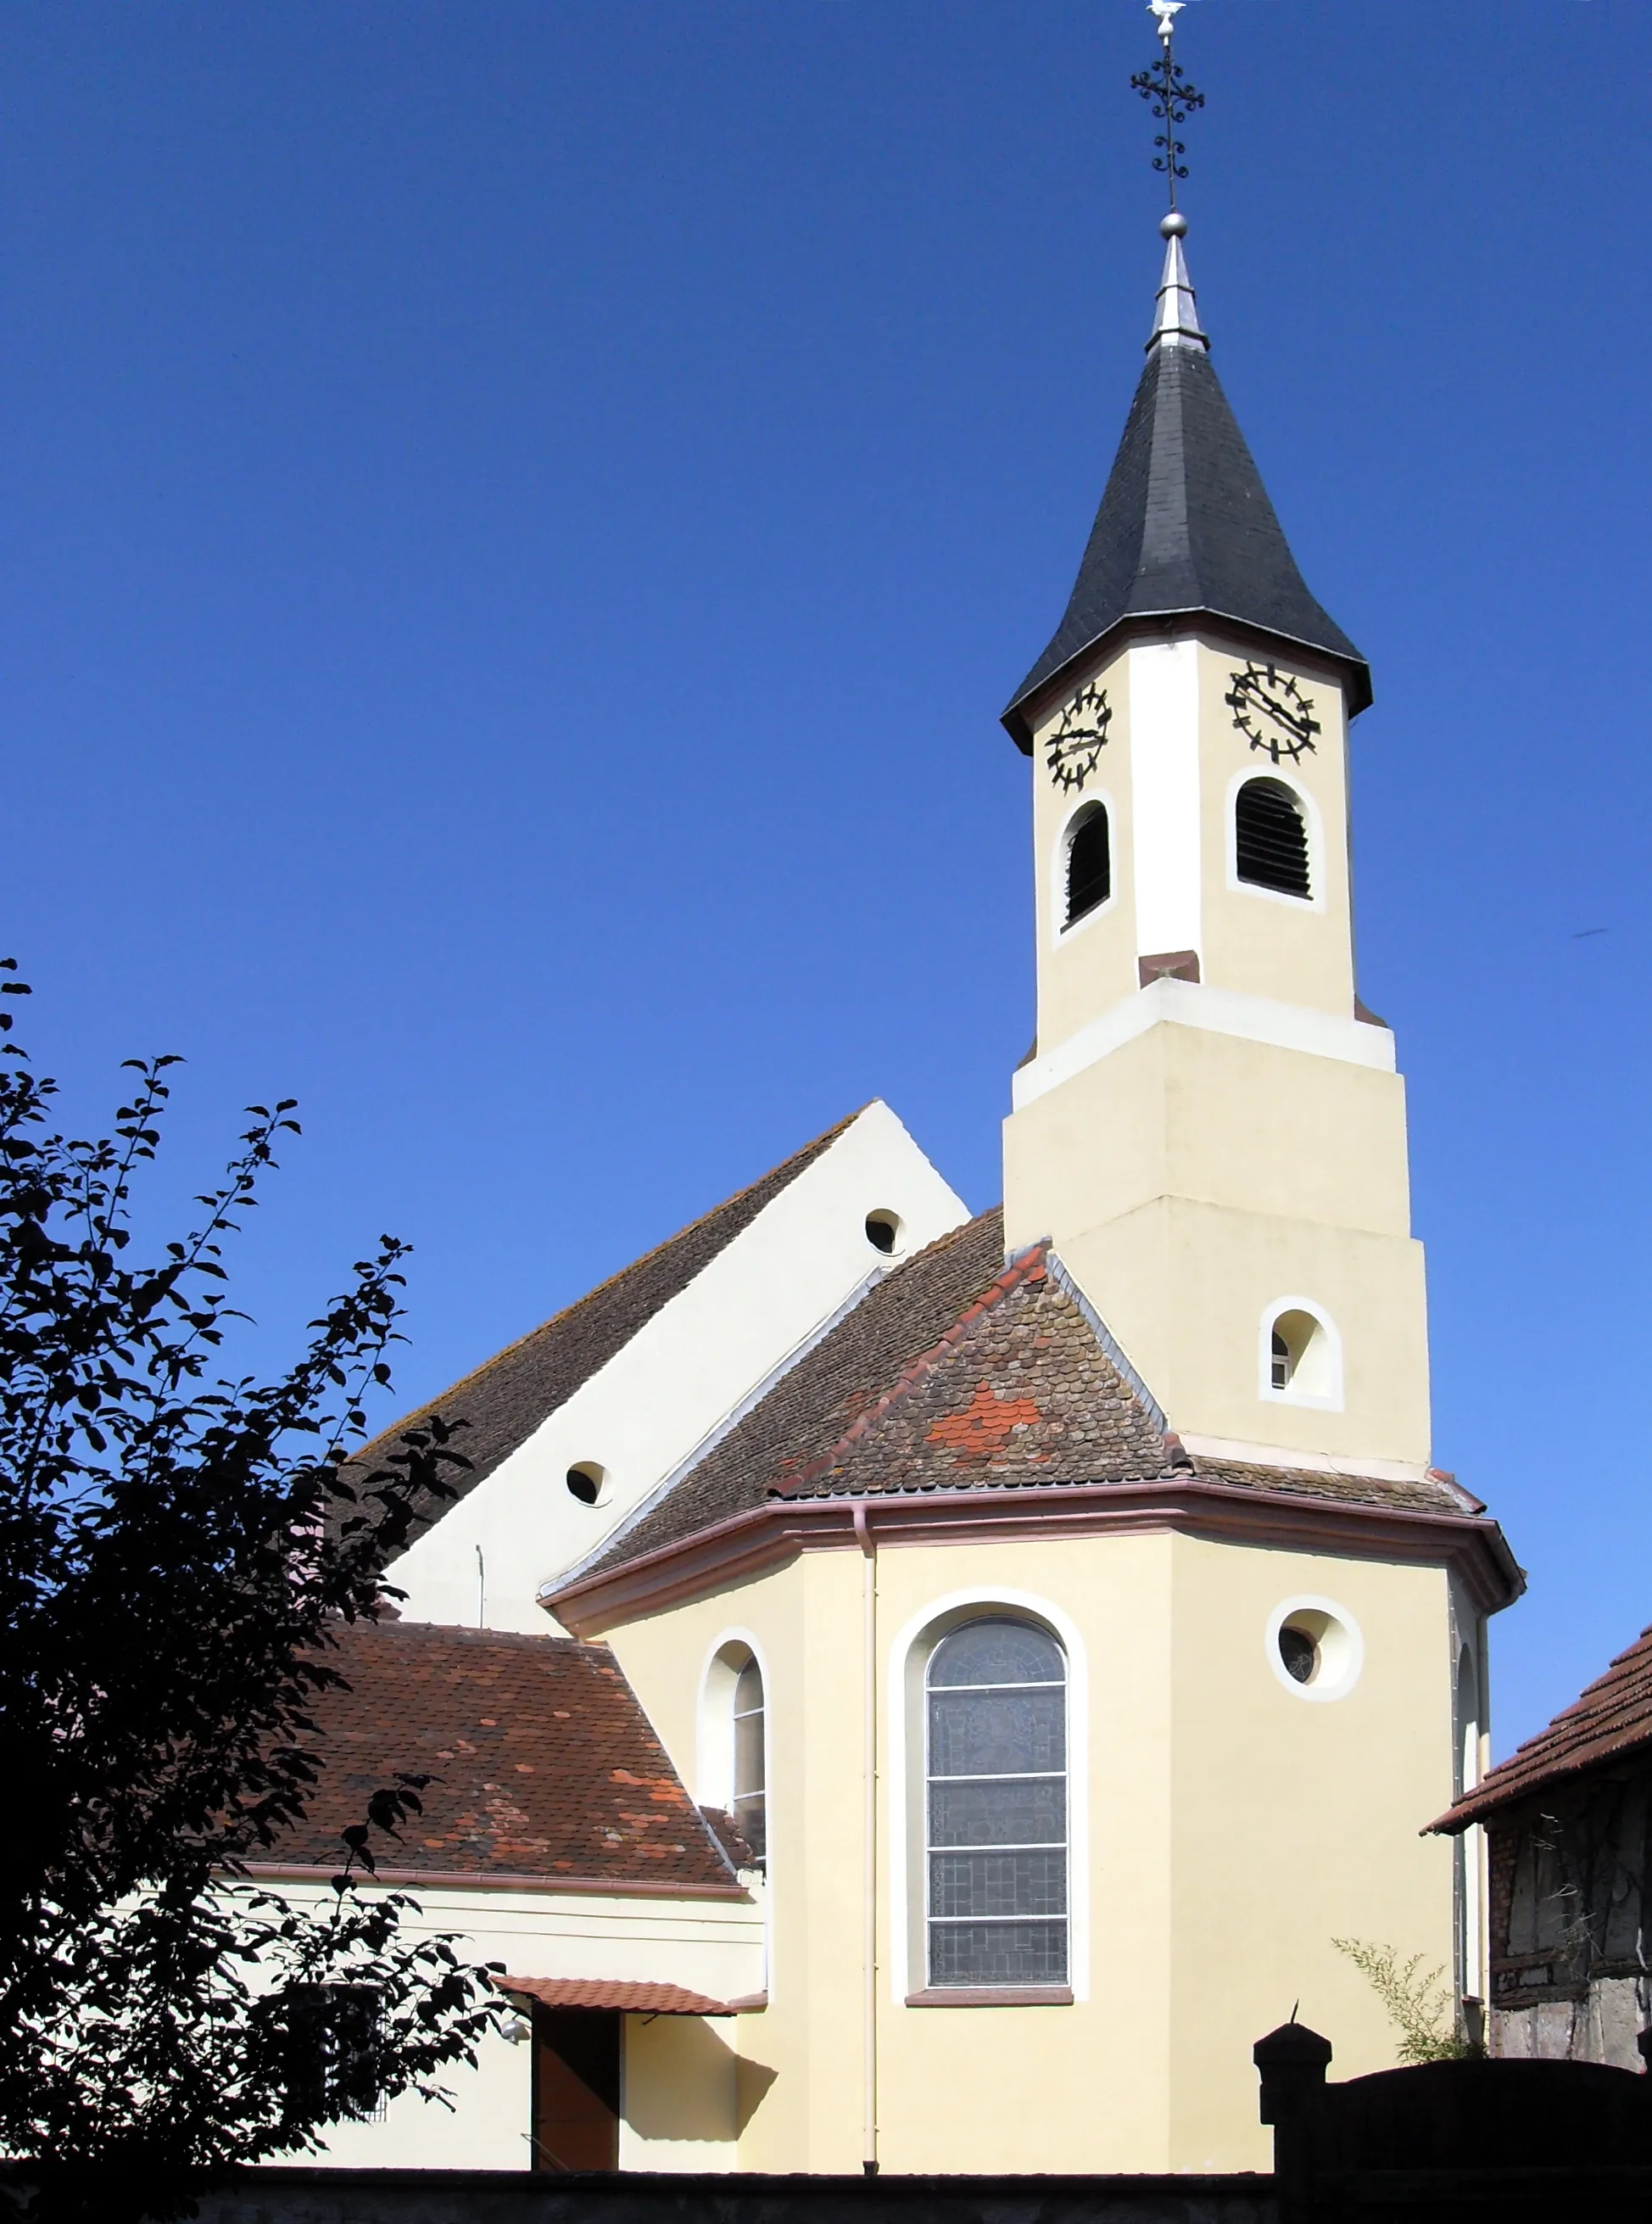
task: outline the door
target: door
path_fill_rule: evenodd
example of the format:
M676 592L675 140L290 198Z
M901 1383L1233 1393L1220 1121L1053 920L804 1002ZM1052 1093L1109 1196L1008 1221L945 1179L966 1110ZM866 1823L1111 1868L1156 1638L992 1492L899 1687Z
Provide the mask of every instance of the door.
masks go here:
M550 2171L614 2171L618 2166L621 2014L616 2010L552 2009L536 2005L533 2012L533 2167Z

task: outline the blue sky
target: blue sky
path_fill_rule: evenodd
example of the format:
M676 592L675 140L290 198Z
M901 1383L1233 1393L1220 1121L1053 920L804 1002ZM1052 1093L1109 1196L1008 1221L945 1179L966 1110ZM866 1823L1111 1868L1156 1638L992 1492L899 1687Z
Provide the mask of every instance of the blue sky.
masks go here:
M402 1392L429 1393L872 1095L885 1096L974 1206L997 1197L998 1123L1031 1024L1026 770L995 717L1059 615L1137 375L1158 261L1146 117L1126 82L1154 47L1136 0L625 4L627 0L367 0L301 8L256 0L35 3L0 16L0 646L9 828L3 938L36 984L31 1039L84 1129L112 1102L121 1056L182 1050L170 1191L199 1187L249 1097L297 1094L306 1125L240 1263L271 1356L384 1227L417 1245ZM1498 1626L1498 1749L1538 1725L1652 1616L1648 1396L1648 134L1652 11L1631 0L1191 0L1181 50L1211 104L1192 129L1190 262L1222 376L1312 587L1372 660L1378 699L1354 735L1361 992L1395 1024L1410 1090L1416 1224L1429 1248L1438 1452L1503 1518L1532 1590Z

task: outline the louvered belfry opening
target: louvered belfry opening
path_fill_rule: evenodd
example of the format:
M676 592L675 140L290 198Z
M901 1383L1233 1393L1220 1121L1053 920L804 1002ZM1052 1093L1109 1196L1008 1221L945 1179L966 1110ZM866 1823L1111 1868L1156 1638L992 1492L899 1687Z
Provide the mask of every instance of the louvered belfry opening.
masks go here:
M1111 871L1108 818L1105 806L1098 803L1089 806L1071 832L1068 850L1066 924L1069 926L1107 900L1111 893Z
M1302 806L1291 789L1279 780L1260 776L1243 784L1235 801L1236 877L1242 882L1302 900L1311 897L1307 828Z

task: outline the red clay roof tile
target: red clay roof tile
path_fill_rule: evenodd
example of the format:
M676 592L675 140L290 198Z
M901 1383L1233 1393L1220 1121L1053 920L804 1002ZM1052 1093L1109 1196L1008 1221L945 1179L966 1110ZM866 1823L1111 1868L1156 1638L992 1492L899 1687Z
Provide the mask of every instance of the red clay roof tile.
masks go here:
M527 1998L550 2007L608 2009L658 2014L726 2016L764 2004L760 1997L726 2003L671 1983L581 1979L521 1978L508 1975L494 1980L500 1990Z
M456 1498L466 1495L514 1451L590 1378L606 1364L852 1124L857 1112L807 1145L760 1178L487 1361L445 1392L384 1431L357 1455L346 1474L359 1475L396 1450L402 1435L435 1416L463 1425L452 1444L470 1464L447 1475ZM434 1524L454 1500L432 1501L411 1533L415 1537Z
M600 1880L615 1889L736 1889L735 1876L706 1822L687 1794L608 1647L571 1640L388 1621L340 1628L331 1660L350 1686L318 1695L312 1709L325 1763L305 1820L272 1848L270 1861L305 1867L343 1865L343 1829L363 1819L369 1796L403 1771L432 1778L398 1842L375 1836L373 1849L381 1868L463 1875Z
M1428 1827L1433 1831L1453 1833L1510 1804L1537 1794L1561 1779L1576 1775L1652 1745L1652 1630L1651 1627L1613 1660L1606 1671L1541 1732L1488 1772L1483 1781Z

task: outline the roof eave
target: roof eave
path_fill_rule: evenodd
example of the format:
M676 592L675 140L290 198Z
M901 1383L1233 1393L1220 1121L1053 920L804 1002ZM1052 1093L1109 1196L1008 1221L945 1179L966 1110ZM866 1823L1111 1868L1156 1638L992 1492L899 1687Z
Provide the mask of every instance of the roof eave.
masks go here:
M1043 1540L1134 1530L1182 1530L1219 1538L1266 1536L1270 1543L1449 1564L1459 1569L1481 1609L1496 1613L1518 1595L1524 1580L1497 1524L1483 1518L1241 1488L1185 1473L1125 1481L1003 1483L770 1500L643 1554L539 1594L539 1604L577 1635L589 1640L637 1618L725 1590L814 1549L864 1549L855 1507L888 1544L932 1543L943 1530L951 1540L1001 1541L1035 1533Z
M1553 1785L1574 1781L1652 1752L1652 1727L1643 1734L1628 1735L1621 1744L1580 1756L1576 1760L1556 1762L1532 1778L1502 1785L1489 1781L1462 1796L1450 1809L1427 1826L1422 1835L1459 1835L1465 1829L1508 1809L1541 1798Z
M1031 755L1035 716L1062 697L1080 669L1120 640L1186 631L1188 622L1205 622L1262 645L1281 645L1309 657L1335 674L1345 688L1350 720L1371 706L1374 698L1369 666L1362 657L1348 657L1318 643L1259 625L1254 621L1201 605L1163 610L1126 613L1097 634L1043 679L1019 690L999 719L1024 755Z

